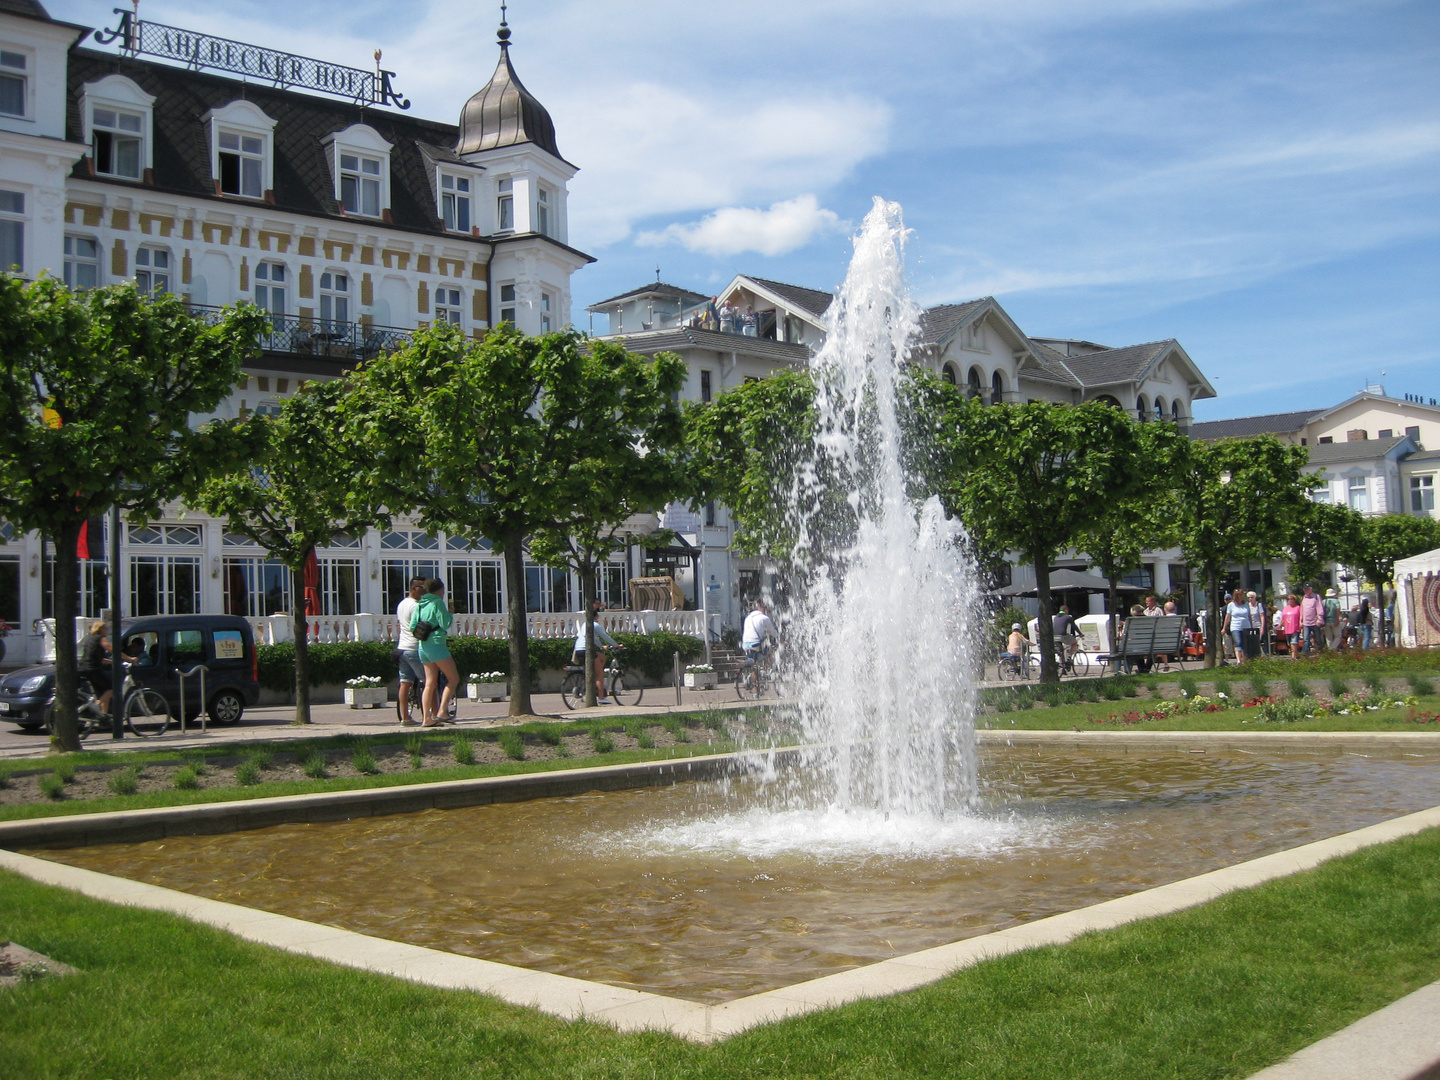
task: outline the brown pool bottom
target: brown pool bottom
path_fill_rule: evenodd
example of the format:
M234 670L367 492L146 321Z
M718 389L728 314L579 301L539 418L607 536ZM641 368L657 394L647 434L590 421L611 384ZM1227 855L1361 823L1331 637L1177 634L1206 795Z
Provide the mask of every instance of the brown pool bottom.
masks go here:
M758 782L719 785L709 782L498 805L31 854L191 893L441 950L702 1002L730 1000L1080 907L1354 829L1440 803L1440 756L1402 753L1112 753L994 746L981 752L985 810L956 832L955 851L866 854L823 846L826 829L793 822L800 846L781 851L752 807L767 795Z

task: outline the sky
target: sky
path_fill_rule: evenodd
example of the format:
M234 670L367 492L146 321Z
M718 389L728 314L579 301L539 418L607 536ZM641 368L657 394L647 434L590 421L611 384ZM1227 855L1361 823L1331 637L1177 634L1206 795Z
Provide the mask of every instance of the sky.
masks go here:
M1440 398L1440 8L1434 0L938 0L637 3L630 0L516 0L508 7L516 72L554 117L560 153L581 170L570 186L570 243L598 259L572 279L575 324L589 326L585 306L655 279L713 294L740 272L830 290L844 278L853 233L876 195L902 203L912 236L907 249L910 290L922 305L994 296L1028 334L1124 345L1176 337L1219 393L1193 407L1199 420L1328 406L1378 381L1391 393ZM142 0L141 17L366 68L376 47L418 116L450 121L493 71L498 4L436 1L228 0L227 4ZM48 0L52 16L95 26L111 25L116 0Z

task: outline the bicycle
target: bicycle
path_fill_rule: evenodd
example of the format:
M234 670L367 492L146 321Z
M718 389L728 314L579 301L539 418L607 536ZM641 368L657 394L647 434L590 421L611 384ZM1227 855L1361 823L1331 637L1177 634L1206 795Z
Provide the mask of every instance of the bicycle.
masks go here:
M754 700L773 690L779 695L781 690L779 686L774 663L775 650L768 650L757 656L748 655L738 664L736 672L736 687L737 697L741 700Z
M609 699L619 705L638 705L642 699L644 690L640 675L629 670L617 656L612 654L608 659L603 678ZM571 664L565 667L561 690L563 701L568 711L583 707L585 702L585 679L593 677L593 667Z
M1002 649L999 654L997 675L1000 681L1013 681L1028 680L1030 676L1030 669L1028 653L1018 656Z
M130 672L130 665L125 664L126 675L122 688L122 703L121 714L124 725L135 737L146 738L163 735L174 722L168 703L162 694L151 688L138 685ZM81 677L77 693L77 711L78 737L83 740L96 731L112 732L113 717L101 709L98 696L87 681ZM53 736L55 703L53 699L46 709L44 717L44 730Z
M403 703L397 695L396 704L397 719L405 726L415 726L421 722L415 719L416 712L423 713L423 684L411 683L407 698ZM452 697L446 720L453 723L458 716L458 694ZM449 683L442 672L438 677L437 690L437 705L445 687Z
M1082 648L1077 650L1073 655L1067 655L1067 651L1063 642L1056 645L1056 664L1061 674L1083 677L1088 675L1090 664L1089 656Z

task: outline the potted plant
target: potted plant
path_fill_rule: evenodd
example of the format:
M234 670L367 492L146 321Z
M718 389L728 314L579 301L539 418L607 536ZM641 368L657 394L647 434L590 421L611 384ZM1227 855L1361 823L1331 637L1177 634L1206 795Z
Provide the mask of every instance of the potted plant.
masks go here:
M344 701L352 709L361 707L372 708L378 705L382 706L386 704L388 699L388 692L383 680L377 676L357 676L346 681L344 689Z
M717 684L717 676L713 666L706 664L687 666L684 675L684 686L693 689L714 689Z
M470 700L479 701L502 701L506 694L505 673L497 671L483 673L473 673L467 677L467 695Z

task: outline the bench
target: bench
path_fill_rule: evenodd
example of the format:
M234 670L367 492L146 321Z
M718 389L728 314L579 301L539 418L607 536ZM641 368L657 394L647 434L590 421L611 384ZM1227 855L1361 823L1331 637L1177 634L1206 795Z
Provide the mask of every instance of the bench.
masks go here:
M1099 663L1111 665L1112 672L1127 669L1136 661L1147 659L1154 661L1163 656L1174 658L1177 665L1186 659L1184 640L1185 616L1135 617L1126 618L1124 632L1118 647L1111 653L1098 656Z

